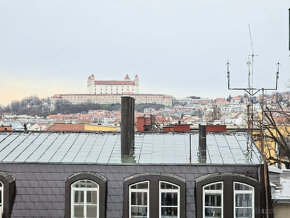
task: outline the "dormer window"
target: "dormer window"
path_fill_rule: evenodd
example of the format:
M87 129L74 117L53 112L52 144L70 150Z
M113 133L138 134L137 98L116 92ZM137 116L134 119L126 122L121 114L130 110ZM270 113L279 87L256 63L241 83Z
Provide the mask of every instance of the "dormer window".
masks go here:
M98 174L91 172L80 172L82 173L77 173L68 178L66 182L66 211L65 218L101 218L105 217L106 193L106 179L102 176Z
M238 218L261 218L261 211L253 209L256 208L261 208L260 197L260 183L256 180L252 178L242 175L233 173L230 174L226 173L224 174L215 174L203 176L197 179L196 184L196 200L197 218L216 218L214 217L225 218L229 217Z
M141 174L131 177L125 179L124 188L124 207L123 211L124 213L123 217L134 218L149 218L153 217L166 218L185 218L185 181L181 178L168 174L164 175L160 174Z

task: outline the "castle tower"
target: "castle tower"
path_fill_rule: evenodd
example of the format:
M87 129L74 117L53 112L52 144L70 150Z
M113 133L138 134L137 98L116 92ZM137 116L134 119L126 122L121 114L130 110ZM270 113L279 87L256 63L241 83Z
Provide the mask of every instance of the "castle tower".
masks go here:
M92 75L88 77L87 84L87 90L88 94L95 94L94 90L94 86L95 78L93 73Z
M137 74L136 74L134 79L135 83L135 91L136 89L135 93L138 94L139 92L139 78Z
M126 81L130 81L130 79L128 75L129 74L127 74L124 80Z

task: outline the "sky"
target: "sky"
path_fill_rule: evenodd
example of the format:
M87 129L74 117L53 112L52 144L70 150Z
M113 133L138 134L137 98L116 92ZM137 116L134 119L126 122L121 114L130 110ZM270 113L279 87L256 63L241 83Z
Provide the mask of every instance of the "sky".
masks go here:
M213 98L241 94L227 89L226 62L230 60L231 74L231 83L233 87L247 87L247 60L251 50L248 24L250 24L254 50L256 54L254 68L254 86L260 88L275 87L276 62L281 62L279 85L279 91L285 91L287 82L290 78L289 26L288 9L290 5L290 0L177 0L60 0L0 0L0 104L6 104L13 100L33 95L48 97L54 94L77 93L86 93L86 80L92 72L98 80L122 80L128 73L132 80L137 73L140 79L140 92L145 93L168 94L179 98L192 95Z

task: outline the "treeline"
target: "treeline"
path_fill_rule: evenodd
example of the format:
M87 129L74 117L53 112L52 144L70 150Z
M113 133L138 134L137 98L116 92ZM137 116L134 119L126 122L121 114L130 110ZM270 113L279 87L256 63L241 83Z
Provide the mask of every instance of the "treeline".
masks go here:
M73 104L67 101L57 101L55 104L55 110L51 113L56 114L67 114L82 113L86 113L90 110L106 110L108 111L121 110L121 105L119 104L97 104L88 102L83 104ZM160 104L151 104L147 103L149 104L136 104L134 109L138 112L143 112L145 108L153 108L157 110L162 109L160 108L165 108L165 106Z
M36 96L31 96L18 101L12 101L10 105L6 106L0 106L0 115L7 113L15 115L22 115L39 116L46 117L51 114L67 114L82 113L86 113L90 110L108 110L106 111L120 110L122 105L118 104L96 104L88 102L83 104L73 104L67 101L62 100L56 102L54 111L50 111L50 98L40 98ZM143 112L145 108L155 108L157 111L161 108L165 108L165 106L160 104L135 104L135 110L139 112Z
M68 101L62 100L58 100L60 101L56 101L54 111L50 112L53 114L69 114L82 113L86 113L90 110L106 110L111 111L116 110L120 110L121 106L120 104L96 104L88 102L87 103L79 104L73 104Z
M36 96L31 96L23 99L19 101L13 101L7 106L0 106L0 114L7 113L17 115L22 115L24 114L32 116L42 116L46 117L50 112L49 108L50 104L50 99L48 98L42 98L42 99Z

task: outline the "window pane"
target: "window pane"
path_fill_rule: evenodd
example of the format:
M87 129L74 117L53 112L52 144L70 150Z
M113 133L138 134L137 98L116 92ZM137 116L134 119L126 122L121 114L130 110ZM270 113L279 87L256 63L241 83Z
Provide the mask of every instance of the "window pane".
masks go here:
M97 188L98 186L98 184L94 182L87 180L80 180L76 182L71 186L79 188L83 187L84 189L85 187L92 188Z
M97 188L98 186L99 185L94 182L90 181L86 181L86 187L91 188Z
M178 186L171 184L162 182L161 185L161 189L178 189Z
M217 194L210 194L206 193L205 196L205 206L221 206L221 195Z
M177 206L178 204L178 193L161 193L161 205L164 206Z
M214 184L205 186L204 189L207 190L222 190L222 183L216 183Z
M236 194L236 200L235 198L236 203L236 207L252 207L252 194Z
M216 218L221 218L221 208L205 208L205 218L215 217Z
M136 206L132 206L131 209L131 216L132 218L137 217L142 217L147 218L147 207Z
M178 212L178 211L177 207L162 207L161 210L161 216L162 218L166 218L168 217L172 218L176 217L177 218Z
M97 206L92 205L88 205L87 208L87 217L90 218L96 218L97 216Z
M131 205L147 205L147 192L131 192Z
M84 206L82 205L75 205L74 208L74 217L82 217L83 218L84 216Z
M243 218L251 218L252 216L252 208L236 208L236 217Z
M148 182L143 182L145 183L139 183L135 185L130 186L131 189L148 189Z
M87 203L92 204L97 204L97 191L87 191Z
M235 183L235 190L253 190L253 187L243 184L239 183Z
M83 203L84 201L84 192L82 191L74 191L74 202L80 204L78 203Z

